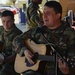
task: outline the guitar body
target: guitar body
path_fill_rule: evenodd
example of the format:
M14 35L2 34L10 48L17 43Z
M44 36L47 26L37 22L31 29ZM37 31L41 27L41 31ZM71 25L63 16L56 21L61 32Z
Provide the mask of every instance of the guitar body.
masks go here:
M25 60L25 56L21 57L18 53L16 56L15 63L14 67L16 72L19 73L20 73L24 72L28 70L32 70L36 71L43 72L45 67L44 65L47 63L44 61L44 64L43 61L39 60L37 60L37 61L34 65L30 66L27 66ZM35 53L36 51L38 54L45 55L46 55L46 46L43 44L37 44L32 41L31 42L29 38L28 40L25 41L25 43L27 46L31 51L31 52ZM41 68L40 69L40 67L41 67Z
M56 60L52 57L54 56L50 57L50 51L51 49L50 47L46 47L44 44L37 44L35 43L29 39L27 39L26 41L25 39L25 44L29 49L32 53L36 53L36 52L40 55L41 55L45 56L44 58L43 59L47 60L45 61L43 60L42 62L41 59L36 61L36 63L32 65L27 65L27 63L25 59L26 59L25 56L21 57L18 53L16 56L15 61L14 68L17 73L21 73L26 71L29 70L40 71L38 72L43 73L44 72L47 61L53 61ZM73 67L75 67L75 56L73 59L72 57L72 61L70 58L67 62L68 62L70 63L65 63ZM47 57L47 58L45 57L47 56L49 56L49 58ZM47 49L46 50L46 48L47 48Z

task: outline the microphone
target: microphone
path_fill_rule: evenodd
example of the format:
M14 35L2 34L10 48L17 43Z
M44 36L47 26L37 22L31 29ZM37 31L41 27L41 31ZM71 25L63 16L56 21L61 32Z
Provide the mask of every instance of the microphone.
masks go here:
M38 25L38 26L32 36L33 39L35 37L37 33L40 33L40 31L43 26L39 24Z

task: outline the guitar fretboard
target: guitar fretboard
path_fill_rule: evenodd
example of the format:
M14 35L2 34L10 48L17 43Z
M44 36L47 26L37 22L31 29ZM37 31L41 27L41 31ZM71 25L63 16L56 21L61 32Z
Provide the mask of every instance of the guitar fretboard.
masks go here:
M38 60L45 61L54 61L54 56L44 55L38 55Z

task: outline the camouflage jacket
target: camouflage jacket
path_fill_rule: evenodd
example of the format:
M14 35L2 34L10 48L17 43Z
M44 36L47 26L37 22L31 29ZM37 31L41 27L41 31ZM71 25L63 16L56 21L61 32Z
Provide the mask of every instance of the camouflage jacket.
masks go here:
M43 26L43 27L38 29L36 28L30 30L26 32L20 36L18 37L14 40L16 46L17 44L19 46L21 50L23 50L27 49L27 48L24 41L25 39L29 38L39 44L44 43L42 44L49 45L49 43L51 43L59 53L61 56L74 57L75 57L75 30L68 25L66 24L68 23L62 22L60 26L57 28L53 30L52 30L48 28ZM48 75L50 75L51 72L52 74L52 75L54 75L56 74L53 74L54 72L54 66L52 66L52 63L54 65L53 62L48 62L48 63L45 69L46 70ZM68 75L75 75L75 68L70 70L70 74ZM48 42L45 40L43 36L44 35L47 39L48 41ZM50 52L52 51L51 48L49 48ZM41 33L39 32L42 32L44 34L42 35ZM17 50L16 47L15 50ZM63 74L58 74L61 75ZM35 33L36 31L36 35ZM73 69L73 73L72 71Z
M42 14L40 10L39 11L39 6L36 4L32 2L31 2L28 7L27 10L27 24L29 25L29 29L34 27L38 26L38 23L43 21L42 18Z
M16 36L21 34L23 32L20 30L15 26L9 31L5 31L3 27L0 27L1 30L0 35L0 41L3 42L3 51L2 51L5 55L7 58L10 54L11 55L15 52L12 48L13 45L12 44L13 40Z

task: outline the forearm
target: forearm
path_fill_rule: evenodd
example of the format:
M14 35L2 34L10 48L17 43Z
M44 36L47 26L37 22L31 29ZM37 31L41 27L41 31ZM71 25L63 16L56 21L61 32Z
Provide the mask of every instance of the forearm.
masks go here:
M13 50L17 51L18 50L21 48L21 44L23 47L22 43L23 45L22 38L21 37L23 36L16 36L18 37L14 38L13 43Z
M25 49L26 51L27 48L25 44L25 39L26 41L29 37L30 39L30 33L33 31L28 31L26 32L25 33L21 35L16 37L13 42L13 50L15 50L18 54L19 52L20 56L22 56Z

